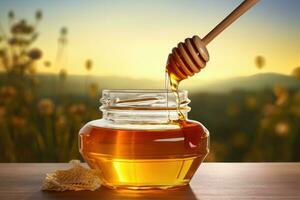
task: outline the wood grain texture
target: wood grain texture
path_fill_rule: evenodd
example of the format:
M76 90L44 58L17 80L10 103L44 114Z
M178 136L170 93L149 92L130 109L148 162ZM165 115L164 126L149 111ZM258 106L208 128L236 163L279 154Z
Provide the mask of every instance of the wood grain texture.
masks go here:
M162 191L146 191L142 192L128 191L116 191L107 189L103 187L94 192L87 191L81 192L46 192L40 191L41 183L46 173L54 171L56 169L63 169L68 168L69 164L0 164L0 199L70 199L74 200L79 199L112 200L139 199L148 200L152 199L159 200L175 200L222 199L300 199L300 163L204 163L199 169L193 179L189 187L174 190Z

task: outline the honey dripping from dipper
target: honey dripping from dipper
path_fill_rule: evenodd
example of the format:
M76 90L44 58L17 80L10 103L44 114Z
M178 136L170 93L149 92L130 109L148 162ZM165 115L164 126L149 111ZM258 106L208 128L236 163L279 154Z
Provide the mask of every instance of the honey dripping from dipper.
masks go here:
M182 80L186 79L190 76L192 76L196 73L201 72L199 71L205 67L206 63L209 59L209 55L205 45L198 36L194 36L194 37L186 39L184 43L180 42L177 47L173 48L172 53L169 55L166 68L166 72L168 75L169 80L171 89L176 97L177 107L177 112L179 117L179 121L185 120L184 116L180 109L180 97L178 92L179 84Z

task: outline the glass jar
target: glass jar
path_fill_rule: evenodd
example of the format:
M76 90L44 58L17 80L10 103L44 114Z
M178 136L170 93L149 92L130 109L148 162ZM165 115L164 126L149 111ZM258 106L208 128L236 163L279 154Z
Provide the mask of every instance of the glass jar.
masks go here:
M175 96L171 91L167 92L164 90L104 90L100 101L103 105L99 108L103 113L103 118L89 122L79 131L80 149L80 153L91 168L99 170L100 177L104 186L111 188L142 189L149 189L158 188L163 189L187 185L201 163L209 152L209 132L201 123L187 119L187 114L190 109L187 105L190 101L187 96L187 91L179 91L180 103L180 109L186 120L178 120L177 105Z

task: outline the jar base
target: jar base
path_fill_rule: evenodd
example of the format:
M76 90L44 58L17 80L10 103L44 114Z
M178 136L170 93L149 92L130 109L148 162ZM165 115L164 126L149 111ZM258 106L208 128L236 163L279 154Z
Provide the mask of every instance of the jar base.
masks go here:
M104 186L113 189L127 189L136 190L159 189L165 189L174 188L186 185L188 185L193 175L203 160L205 155L195 157L179 158L155 159L117 159L93 153L85 156L85 159L92 168L99 170L101 179Z
M116 190L149 190L162 190L175 189L179 189L185 187L189 185L189 181L188 183L186 183L175 185L145 185L141 186L125 185L120 185L118 186L106 184L101 185L109 189Z

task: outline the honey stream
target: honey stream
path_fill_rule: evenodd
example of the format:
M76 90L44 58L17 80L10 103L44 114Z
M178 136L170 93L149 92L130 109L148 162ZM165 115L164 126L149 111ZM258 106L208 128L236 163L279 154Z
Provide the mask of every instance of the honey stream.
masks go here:
M187 120L186 119L184 115L181 110L180 105L181 102L179 93L178 88L179 90L179 84L181 80L173 73L167 69L166 70L166 82L170 82L169 83L166 88L166 85L165 88L168 93L168 87L170 83L170 85L171 89L174 95L175 95L177 108L178 118L179 123L181 121ZM167 100L168 102L168 99ZM179 124L180 126L180 123Z

